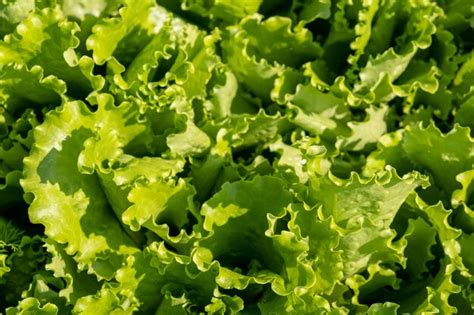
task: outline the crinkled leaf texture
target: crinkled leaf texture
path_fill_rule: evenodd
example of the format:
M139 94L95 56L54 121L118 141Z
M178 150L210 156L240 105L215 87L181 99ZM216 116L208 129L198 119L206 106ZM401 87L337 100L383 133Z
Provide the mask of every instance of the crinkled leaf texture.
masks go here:
M473 47L474 17L472 1L396 0L211 0L79 0L2 0L0 6L0 307L7 314L456 314L474 314L474 58Z

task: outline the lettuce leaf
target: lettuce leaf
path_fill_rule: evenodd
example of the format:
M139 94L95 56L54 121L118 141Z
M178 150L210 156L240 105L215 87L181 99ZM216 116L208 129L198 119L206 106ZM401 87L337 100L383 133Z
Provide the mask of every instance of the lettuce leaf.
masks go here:
M416 0L244 0L172 0L55 1L2 0L0 6L0 307L7 314L270 314L473 314L474 156L473 127L474 100L473 5L467 0Z

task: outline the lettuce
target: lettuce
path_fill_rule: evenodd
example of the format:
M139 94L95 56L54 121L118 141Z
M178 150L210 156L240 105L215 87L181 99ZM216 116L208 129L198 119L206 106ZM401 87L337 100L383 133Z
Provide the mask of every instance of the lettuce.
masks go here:
M0 309L6 314L422 314L470 314L474 312L474 117L473 6L469 1L395 0L228 1L179 0L52 1L7 0L0 2L0 226Z

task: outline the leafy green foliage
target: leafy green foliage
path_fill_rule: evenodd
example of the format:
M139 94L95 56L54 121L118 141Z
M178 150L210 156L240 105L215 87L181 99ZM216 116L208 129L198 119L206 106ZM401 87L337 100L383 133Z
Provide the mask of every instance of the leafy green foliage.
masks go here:
M0 248L0 310L6 314L394 314L472 314L474 310L474 56L473 47L474 7L470 0L290 0L206 0L100 0L4 0L0 2Z

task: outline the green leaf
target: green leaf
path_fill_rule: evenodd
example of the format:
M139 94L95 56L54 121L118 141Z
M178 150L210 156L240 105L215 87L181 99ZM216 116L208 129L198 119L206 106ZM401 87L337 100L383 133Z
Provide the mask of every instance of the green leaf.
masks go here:
M51 271L56 279L63 279L66 284L59 292L59 296L63 297L67 300L69 304L74 304L79 299L84 296L95 293L99 288L99 284L96 277L88 274L84 271L77 270L79 267L72 257L65 252L65 246L55 242L48 240L46 244L47 251L52 255L51 259L46 266L47 270Z
M26 18L29 13L35 8L35 2L31 0L22 0L18 1L14 1L2 2L0 5L0 36L2 37L6 34L11 33L16 25Z
M472 254L472 251L474 243L474 234L465 234L460 237L459 242L459 243L461 247L461 252L460 254L463 260L464 265L467 267L471 275L474 275L474 262Z
M182 8L203 16L207 16L218 21L222 20L228 23L234 23L248 15L251 15L258 12L260 6L263 0L246 0L242 1L237 4L230 0L220 0L210 3L200 0L183 0Z
M42 306L38 300L34 298L27 298L20 301L18 306L9 308L5 311L7 315L16 315L16 314L20 315L24 314L25 315L33 314L44 315L54 315L58 314L58 309L54 304L48 303Z
M203 230L210 232L200 242L195 255L203 269L216 264L221 265L217 281L218 285L228 290L232 288L244 290L252 283L271 283L273 291L279 294L283 294L299 283L306 284L311 282L310 273L307 266L298 263L299 258L306 246L297 240L293 234L284 231L280 234L273 234L271 226L272 218L283 216L285 212L285 208L291 201L290 194L286 191L282 180L271 176L258 176L250 181L242 181L224 184L221 190L203 205L201 212L204 217ZM284 269L287 276L278 274ZM288 289L284 282L288 282Z
M346 280L346 284L354 290L354 296L351 302L356 305L363 301L368 300L380 294L388 288L394 289L398 289L401 280L397 278L396 273L391 269L382 267L377 264L372 264L367 267L368 274L367 278L357 274L350 277ZM369 307L368 313L373 312ZM370 306L374 309L378 307ZM380 308L385 309L382 305Z
M127 258L126 265L121 268L117 274L117 279L120 285L117 289L120 295L126 297L136 305L130 305L124 304L124 306L132 309L137 307L136 303L140 302L140 312L152 312L156 310L164 300L168 290L177 290L186 294L192 303L202 310L210 303L214 293L216 272L214 271L202 272L198 271L189 256L178 255L168 250L163 243L159 243L155 242L145 249L145 250Z
M318 215L319 208L310 209L294 206L294 212L292 212L292 218L288 225L290 230L294 230L296 234L305 239L308 244L309 249L307 253L307 259L311 264L315 273L316 281L313 290L320 294L331 294L337 282L342 280L344 276L343 272L344 264L342 253L338 248L339 244L341 240L341 236L333 226L331 220L319 220Z
M75 35L79 30L77 24L65 20L61 10L47 8L30 15L17 26L15 33L7 35L0 45L0 65L5 66L13 64L30 68L41 67L32 72L36 75L53 75L69 84L67 93L75 97L84 97L94 89L100 89L104 83L102 78L96 76L91 72L94 66L92 60L86 56L79 57L74 50L79 44L79 40ZM48 80L53 81L54 77Z
M7 314L439 314L472 314L474 269L473 128L474 67L472 47L473 7L469 1L385 0L179 0L97 0L0 0L0 249L0 308Z
M474 96L470 96L461 104L459 110L456 115L455 118L455 122L461 125L461 126L468 127L472 130L474 129Z
M100 65L104 64L114 54L120 62L122 58L131 58L124 55L129 51L137 50L144 47L149 39L149 34L153 33L155 29L159 31L164 21L152 18L154 14L159 15L162 11L158 9L154 6L154 1L125 1L126 6L120 9L120 17L108 18L101 21L92 28L93 33L87 40L86 44L88 49L93 51L93 58L96 63ZM126 48L121 45L122 41L128 39Z
M331 93L323 93L316 88L311 86L299 85L296 89L296 93L292 96L288 105L289 110L293 113L291 117L293 123L302 128L317 135L321 135L332 141L337 135L350 135L350 130L346 125L350 118L350 113L344 100Z
M372 304L368 310L368 314L373 315L393 315L397 314L397 311L399 307L397 304L389 302L384 302L386 303L380 304L381 303Z
M211 144L211 141L208 136L191 121L188 120L186 123L186 128L184 132L176 134L172 134L167 137L167 144L172 152L183 156L204 154L206 150L208 150ZM193 138L192 142L188 141Z
M2 297L0 299L0 307L5 308L9 306L14 305L21 299L23 291L27 289L32 281L34 275L44 267L47 256L43 247L43 240L39 237L22 236L24 232L15 227L0 217L1 236L0 243L0 253L6 255L5 261L0 279L0 292Z
M345 137L339 137L335 146L342 150L361 151L377 142L379 138L385 134L387 130L386 117L388 110L388 106L382 106L379 108L370 107L366 109L366 120L361 122L349 122L348 125L351 130L351 136Z
M313 174L324 175L329 171L330 163L325 157L326 151L324 147L315 145L308 139L304 139L298 143L295 143L291 146L284 143L280 139L276 142L270 144L270 150L279 153L280 157L277 163L276 162L277 167L281 168L283 173L287 175L290 171L295 174L301 183L306 183L312 173Z
M109 314L120 315L133 314L133 308L125 309L121 307L121 302L116 294L110 289L103 289L94 296L87 296L82 298L78 300L74 307L73 312L79 314L84 314L93 313L102 315Z
M452 193L458 186L455 177L462 172L471 169L474 162L474 155L471 153L474 141L469 135L469 129L456 126L448 134L444 135L432 124L425 128L420 126L408 127L402 145L404 150L414 165L426 170L432 174L436 184L447 192Z
M122 215L122 219L124 223L131 226L132 230L137 230L143 225L152 230L156 224L161 224L166 223L176 228L181 229L188 221L188 209L192 204L193 189L183 180L179 180L177 183L169 182L162 182L158 181L147 185L137 183L135 187L129 193L128 198L132 205Z
M344 274L352 275L365 269L369 263L379 261L404 263L405 259L403 255L403 244L391 243L395 236L395 232L389 228L400 207L405 201L410 193L414 191L420 185L427 186L427 179L416 174L401 178L392 169L371 179L362 179L354 172L349 180L343 181L330 175L322 178L312 180L310 191L310 203L322 203L321 219L332 219L339 228L343 236L339 245L338 249L342 250L342 256L344 260Z
M2 67L2 75L0 83L0 98L5 104L5 109L15 115L20 115L27 108L39 108L47 106L60 104L62 95L66 92L66 86L64 82L53 76L45 76L42 68L36 65L30 68L24 65L6 65ZM23 92L28 90L28 95Z
M35 143L30 156L25 159L25 178L21 183L26 192L33 195L33 199L29 211L31 221L45 225L47 235L57 242L67 244L66 252L74 257L81 266L87 266L106 278L110 278L115 271L114 264L120 264L117 254L133 253L136 249L133 242L122 229L108 202L99 180L96 176L82 173L78 167L78 161L84 146L94 144L97 149L102 144L106 149L95 153L103 155L112 154L108 158L113 159L116 151L106 147L105 143L118 145L126 143L141 131L142 127L134 125L126 126L126 118L130 113L130 104L125 104L117 108L113 106L109 97L102 95L99 99L99 110L92 114L82 102L67 103L57 111L50 112L44 123L35 129ZM110 129L96 129L98 122L105 123ZM101 138L102 142L94 141L94 130ZM120 138L114 138L118 135L109 131L121 129ZM96 115L102 118L96 119Z
M105 1L105 0L98 1L84 0L60 0L59 2L62 10L67 16L76 18L80 20L84 20L92 16L97 17L101 17L114 12L122 1L120 0Z
M274 17L262 21L262 16L257 16L245 18L236 26L229 27L223 35L222 47L224 59L235 73L239 80L243 81L245 87L261 98L267 100L277 75L282 72L285 66L297 67L310 60L314 59L320 52L319 46L312 42L312 35L305 29L297 28L293 31L290 18Z
M294 0L292 4L292 12L295 17L298 21L302 21L305 23L309 23L317 19L328 19L331 14L331 0L312 0L308 1Z
M405 249L405 255L407 259L407 266L406 270L412 279L420 278L422 274L429 271L426 264L436 258L431 251L431 247L436 244L436 230L431 226L422 218L418 218L416 219L409 219L407 229L403 237L406 241L407 245Z

